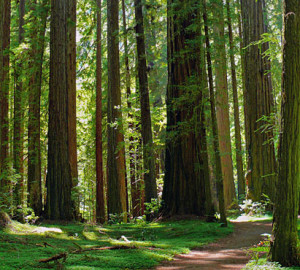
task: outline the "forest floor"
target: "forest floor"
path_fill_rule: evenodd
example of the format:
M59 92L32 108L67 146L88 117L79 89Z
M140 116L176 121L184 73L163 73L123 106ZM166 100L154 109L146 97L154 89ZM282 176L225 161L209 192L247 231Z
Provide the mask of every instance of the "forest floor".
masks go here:
M221 269L239 270L244 268L253 255L254 251L248 250L255 245L262 244L263 237L262 234L270 234L272 229L272 225L270 221L261 221L257 222L234 222L234 232L227 237L198 249L193 250L189 253L176 256L173 261L167 262L156 268L158 270L196 269L210 270ZM264 254L266 252L262 251L261 254L255 254L255 256Z
M200 220L186 220L146 223L117 224L101 226L96 226L91 224L57 223L45 223L41 226L34 226L13 221L5 228L0 230L0 270L25 269L53 269L86 270L151 269L164 270L187 269L232 269L230 270L241 269L247 265L246 270L271 269L283 269L276 264L267 262L266 255L269 250L269 241L262 241L262 234L271 232L271 225L270 216L268 221L249 220L245 221L243 217L229 224L228 228L220 227L220 223L206 223ZM297 228L300 229L300 221Z
M183 220L154 223L144 223L118 224L99 226L84 224L45 223L40 226L34 226L13 221L4 229L0 231L0 270L25 269L57 269L80 270L108 270L131 269L152 269L163 261L172 259L173 255L187 253L194 249L216 241L221 238L225 237L233 231L232 224L227 228L222 228L219 223L206 223L200 220Z

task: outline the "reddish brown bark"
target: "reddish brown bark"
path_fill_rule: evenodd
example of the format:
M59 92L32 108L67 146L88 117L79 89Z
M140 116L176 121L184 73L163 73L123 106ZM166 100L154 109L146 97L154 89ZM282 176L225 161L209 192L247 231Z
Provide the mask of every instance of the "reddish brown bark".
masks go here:
M216 109L218 128L220 150L224 185L224 189L225 207L228 207L236 198L233 173L232 155L231 144L230 127L229 110L228 93L227 70L224 29L224 24L223 1L217 0L212 7L213 14L217 21L214 25L215 58L216 94Z
M209 89L211 116L213 139L213 145L215 162L215 166L216 184L218 196L219 206L220 217L220 221L226 225L227 225L224 197L224 189L223 182L222 167L219 146L217 120L216 114L215 97L213 79L212 63L211 56L211 48L209 36L208 21L207 16L206 1L204 0L203 7L204 11L203 12L203 18L205 26L204 25L205 33L206 49L207 65L208 75Z
M265 43L260 46L252 44L261 39L261 35L265 32L266 28L264 24L262 0L250 0L246 1L242 0L241 3L243 30L244 61L245 73L245 84L244 101L245 121L246 147L248 155L248 171L251 172L251 180L248 184L248 192L247 196L254 201L259 201L263 193L269 196L272 201L275 197L276 167L275 153L273 141L273 131L268 129L264 132L263 128L270 122L260 119L263 117L270 117L273 110L273 100L271 80L271 75L268 71L270 70L270 63L267 57L263 57L263 53L268 49L268 43Z
M102 48L101 31L101 0L97 0L97 43L96 62L97 60L96 67L96 221L103 224L105 221L105 214L104 191L104 186L103 163L103 158L102 135L102 61L101 52Z
M213 210L210 190L208 161L206 141L206 132L204 124L204 113L203 94L202 89L205 89L204 71L204 63L201 63L201 52L204 46L198 40L203 40L201 36L200 17L200 13L198 1L186 1L170 0L168 3L168 76L167 99L167 128L166 151L165 172L163 196L164 205L162 210L164 215L168 216L184 214L192 214L201 216L213 214Z
M73 219L73 204L71 198L72 180L70 162L69 157L68 138L68 85L66 68L67 66L67 16L67 3L64 1L59 1L51 0L50 49L50 72L49 95L49 112L48 135L48 159L47 182L47 200L45 210L47 218L54 220L69 220Z
M130 176L131 196L132 216L135 217L139 216L140 209L138 193L138 183L136 178L135 163L135 151L136 151L134 143L134 137L130 135L129 140L129 160ZM125 56L125 62L126 74L125 83L126 87L127 105L129 111L128 115L129 119L132 119L133 115L131 112L132 106L130 99L131 95L130 80L130 70L128 54L128 43L127 34L126 15L126 11L125 2L126 1L122 0L123 30L123 37ZM129 120L128 127L133 133L134 126L133 122Z
M109 214L123 214L123 221L127 221L127 215L124 214L127 210L126 201L125 170L125 161L124 136L122 132L122 114L120 110L121 104L120 77L119 54L119 40L118 36L119 32L119 0L112 0L107 2L107 32L108 64L108 111L107 115L108 124L107 128L108 132L107 136L108 142L108 152L107 156L108 176L108 210Z
M30 63L30 67L34 70L29 79L29 89L28 102L29 106L28 119L28 182L28 205L34 210L36 215L41 215L42 211L42 190L41 167L41 157L40 134L40 103L42 83L43 60L45 41L45 35L47 18L49 11L48 4L48 0L43 0L39 7L37 5L35 0L30 2L30 8L33 14L29 20L36 28L30 36L31 43L30 52L30 56L32 60ZM37 7L40 11L40 16L36 16L37 12Z
M19 61L15 71L15 75L16 85L14 93L14 124L13 155L13 165L15 172L19 174L20 177L16 185L15 192L15 196L17 205L21 205L24 200L23 195L24 197L23 182L24 178L23 175L24 171L23 164L23 148L24 126L24 120L23 105L23 93L22 70L22 59L19 59ZM19 45L23 43L24 37L24 28L25 4L25 0L20 0L19 5L19 34L18 41Z
M136 34L137 45L138 67L139 89L140 98L142 136L143 146L143 158L144 172L145 194L145 203L151 203L151 200L157 198L157 191L155 173L155 163L153 149L153 144L151 122L150 107L149 94L148 81L146 59L145 39L143 18L142 7L142 0L135 0L135 6Z
M231 16L230 4L230 0L226 0L227 18L229 37L230 59L231 70L232 88L233 99L234 113L235 135L235 141L236 161L236 165L238 181L238 198L245 198L245 181L243 167L243 157L242 146L241 133L239 113L239 103L238 98L237 81L235 61L234 52L234 45L232 25Z
M76 124L76 0L67 0L67 56L66 60L67 66L67 78L68 100L68 140L69 156L71 169L71 173L73 181L73 187L77 185L78 179L77 153Z

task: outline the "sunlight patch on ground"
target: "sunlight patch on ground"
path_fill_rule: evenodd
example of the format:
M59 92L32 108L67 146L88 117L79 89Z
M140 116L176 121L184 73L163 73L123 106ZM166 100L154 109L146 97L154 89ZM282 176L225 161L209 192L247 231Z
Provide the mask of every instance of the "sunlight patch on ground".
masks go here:
M242 215L235 219L233 219L230 221L239 222L260 221L273 219L272 218L271 216L252 216L246 215Z
M64 232L59 228L50 228L38 226L31 225L27 224L23 224L16 221L12 221L12 222L6 229L8 233L13 234L21 234L19 235L26 234L37 234L54 233L58 233L60 234Z
M35 228L32 232L33 233L42 233L49 232L62 233L62 230L58 228L53 228L41 227L37 227L39 228Z

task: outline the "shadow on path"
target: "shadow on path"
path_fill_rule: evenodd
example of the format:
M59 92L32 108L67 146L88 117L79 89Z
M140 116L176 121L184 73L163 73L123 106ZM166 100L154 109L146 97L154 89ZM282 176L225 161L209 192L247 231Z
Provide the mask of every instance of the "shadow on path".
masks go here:
M269 222L233 222L235 229L233 233L225 238L196 250L191 251L189 254L186 254L175 256L173 261L166 262L156 268L156 270L166 270L189 269L203 269L207 270L222 269L239 270L243 268L249 260L250 258L248 254L247 249L254 245L259 243L263 238L260 234L268 233L270 234L272 230L272 224Z

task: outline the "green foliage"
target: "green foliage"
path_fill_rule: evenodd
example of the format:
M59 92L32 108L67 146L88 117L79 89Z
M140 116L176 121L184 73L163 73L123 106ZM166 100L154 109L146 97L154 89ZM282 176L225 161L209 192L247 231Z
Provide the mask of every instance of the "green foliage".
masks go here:
M267 195L263 194L261 200L257 202L254 202L250 199L244 199L240 205L235 202L232 203L227 210L227 212L228 216L232 219L239 219L241 218L246 220L244 221L253 221L257 218L265 218L270 217L271 219L272 214L273 204L272 202Z
M12 163L10 160L8 163L7 170L3 171L0 175L0 183L4 178L7 183L8 183L6 187L5 186L0 194L0 211L4 211L9 213L13 213L15 210L16 206L14 202L14 198L12 195L12 191L19 180L20 180L21 176L18 172L17 174L14 168L13 169Z
M48 225L45 227L41 227L26 225L14 222L12 226L3 231L0 231L0 258L6 258L0 260L0 268L4 270L19 269L36 269L41 268L54 269L59 266L54 261L46 264L38 263L37 260L50 257L61 252L69 252L65 262L59 262L67 269L148 269L154 267L164 260L170 260L175 254L188 252L190 249L204 245L228 234L232 231L232 225L228 228L220 228L219 224L215 223L204 223L201 221L180 221L178 222L155 223L147 224L119 224L102 227L84 224L56 225ZM76 254L69 254L75 250L94 247L112 246L113 245L128 245L134 247L133 249L109 250L103 250L83 252ZM128 242L124 241L124 235Z
M109 225L118 224L122 224L124 219L124 215L125 216L129 214L126 212L119 214L118 213L114 214L109 214L109 218L108 223Z
M283 269L288 270L300 270L300 267L281 267L279 263L275 262L269 262L268 260L268 256L270 248L269 241L267 240L256 246L250 249L250 255L252 254L250 262L247 265L244 269L245 270L262 270L266 269L277 270ZM300 222L298 219L298 234L300 237Z
M151 203L145 203L145 213L155 217L158 215L161 205L159 199L155 198L152 198L151 201Z
M247 214L245 215L256 216L262 216L266 214L268 210L269 212L271 207L272 209L272 205L273 205L268 196L264 195L264 197L261 201L257 202L253 202L251 199L247 199L242 202L244 203L240 205L240 207L243 213Z

